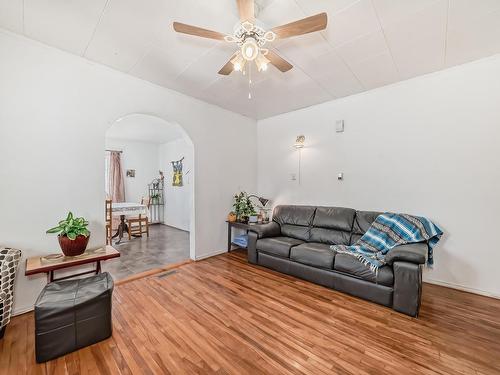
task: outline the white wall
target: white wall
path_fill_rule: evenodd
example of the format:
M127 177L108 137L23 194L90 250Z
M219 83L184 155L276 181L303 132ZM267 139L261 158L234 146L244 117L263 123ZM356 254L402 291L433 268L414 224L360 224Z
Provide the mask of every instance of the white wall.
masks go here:
M494 238L500 224L500 55L494 57L353 96L263 120L258 122L258 190L261 195L274 199L276 203L290 203L345 206L363 210L386 210L428 216L443 228L445 235L435 251L435 268L424 275L427 280L500 297L499 247ZM290 173L298 173L298 153L291 147L298 134L305 134L307 147L302 152L301 184L290 180ZM339 119L345 119L345 133L335 133L335 122ZM345 181L336 181L337 172L344 172Z
M15 311L20 312L30 308L45 283L45 276L26 278L24 274L24 257L59 252L56 238L45 234L45 230L55 223L70 210L89 219L92 236L89 246L98 246L104 243L104 191L103 154L105 147L105 132L112 122L129 113L145 113L155 115L182 126L194 144L196 172L194 178L196 219L191 233L196 257L202 257L225 249L226 229L224 221L231 204L233 194L241 187L252 192L256 187L256 162L253 157L256 146L255 121L220 108L132 77L11 33L0 31L0 208L0 244L23 249L23 259L16 285Z
M113 139L106 136L105 143L106 149L117 150L123 151L121 155L122 167L124 175L125 196L125 200L129 202L140 202L142 197L148 196L148 184L155 178L159 176L158 162L159 146L158 144L147 142L138 142L127 140ZM135 177L127 177L125 172L129 169L135 169Z
M189 231L190 227L191 196L193 169L193 149L187 140L181 138L160 145L159 150L159 167L163 172L165 177L164 190L164 223L171 226L184 230ZM171 162L179 160L183 157L183 187L172 186L173 176L173 170Z

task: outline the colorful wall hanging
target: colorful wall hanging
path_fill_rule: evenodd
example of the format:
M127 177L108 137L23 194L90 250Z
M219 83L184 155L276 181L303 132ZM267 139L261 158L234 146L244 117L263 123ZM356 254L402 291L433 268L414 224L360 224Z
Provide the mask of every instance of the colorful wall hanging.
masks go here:
M176 161L171 161L173 168L173 177L172 186L176 186L180 187L183 186L183 171L182 173L183 166L183 162L184 158L183 156L180 160Z

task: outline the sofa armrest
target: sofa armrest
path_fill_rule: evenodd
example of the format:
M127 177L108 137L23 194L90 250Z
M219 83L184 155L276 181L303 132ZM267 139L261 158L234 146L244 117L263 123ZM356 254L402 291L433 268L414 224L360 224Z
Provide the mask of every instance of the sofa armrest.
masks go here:
M428 246L426 242L422 242L420 243L416 243L398 246L394 248L388 252L385 258L386 262L390 265L397 261L400 261L418 264L425 264L428 252Z
M257 233L253 231L249 231L248 234L247 254L247 258L249 263L256 264L258 255L257 253L256 244L258 239L258 235Z
M393 265L394 276L393 297L393 309L399 312L415 317L417 317L420 309L422 289L422 265L414 263L401 261L395 261Z
M271 223L257 225L253 226L249 229L249 232L254 232L257 234L258 238L275 237L280 235L281 233L281 229L279 224L275 222L269 222Z

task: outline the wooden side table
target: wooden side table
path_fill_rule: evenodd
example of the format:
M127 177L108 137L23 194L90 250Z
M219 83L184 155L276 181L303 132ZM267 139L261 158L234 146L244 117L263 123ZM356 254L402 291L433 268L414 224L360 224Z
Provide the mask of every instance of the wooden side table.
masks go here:
M119 257L120 253L114 248L110 246L105 246L105 247L86 251L81 255L73 257L62 256L62 257L52 260L48 260L44 257L38 256L26 259L26 264L25 275L27 276L42 273L46 273L48 282L56 281L92 273L97 274L101 272L101 266L100 262L110 259ZM80 265L92 264L90 263L96 263L96 268L93 270L77 273L55 279L54 274L55 271Z
M226 221L226 222L228 226L227 230L228 234L227 247L227 251L230 252L232 248L233 243L232 242L232 229L235 228L239 229L243 229L247 231L253 227L265 224L268 224L266 223L261 223L263 224L255 223L250 223L232 222ZM237 245L239 248L241 248L241 246Z

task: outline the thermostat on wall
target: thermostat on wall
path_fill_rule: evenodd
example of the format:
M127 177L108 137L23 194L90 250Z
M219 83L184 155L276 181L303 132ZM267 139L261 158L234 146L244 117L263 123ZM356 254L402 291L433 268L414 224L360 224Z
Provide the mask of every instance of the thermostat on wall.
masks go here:
M336 132L343 132L344 130L344 120L337 120L336 123Z

